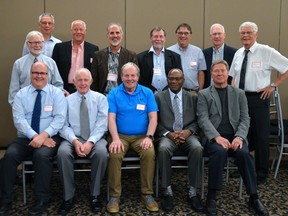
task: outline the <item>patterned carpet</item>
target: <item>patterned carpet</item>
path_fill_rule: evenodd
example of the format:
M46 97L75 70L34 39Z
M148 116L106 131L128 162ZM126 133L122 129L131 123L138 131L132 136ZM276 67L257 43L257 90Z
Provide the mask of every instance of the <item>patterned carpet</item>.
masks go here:
M120 212L116 215L125 215L130 216L139 215L177 215L182 216L203 215L205 214L196 213L191 209L186 200L187 186L187 181L186 170L176 169L173 172L172 186L174 193L174 202L175 206L173 211L167 214L161 210L153 214L148 212L141 203L140 195L139 170L124 170L122 178L123 188L123 194L121 198ZM260 186L258 192L260 197L267 207L271 215L288 215L288 164L286 160L281 166L276 180L273 178L274 172L271 172L267 183ZM247 207L248 198L243 188L243 196L241 200L238 199L238 194L239 178L230 178L224 189L218 195L218 201L219 215L254 215ZM89 173L80 172L76 173L77 191L77 198L76 203L69 215L78 216L95 215L90 210L88 195L89 183ZM16 197L9 215L16 216L28 215L28 206L33 205L33 184L29 183L27 187L27 196L28 202L26 207L23 203L22 185L15 185ZM58 173L54 173L53 177L51 190L53 195L51 202L48 209L47 215L57 215L57 210L62 200L62 188L59 182L59 178ZM106 179L102 186L102 192L103 204L106 205ZM99 215L109 215L104 207ZM161 206L161 192L160 197L156 199ZM205 185L207 189L207 179L205 179Z

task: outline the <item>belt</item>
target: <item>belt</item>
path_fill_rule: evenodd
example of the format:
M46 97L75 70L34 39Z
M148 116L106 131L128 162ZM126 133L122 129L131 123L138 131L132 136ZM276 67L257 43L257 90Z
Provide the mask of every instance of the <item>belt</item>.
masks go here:
M246 96L253 96L260 95L264 92L263 91L259 92L246 92L248 91L245 92Z

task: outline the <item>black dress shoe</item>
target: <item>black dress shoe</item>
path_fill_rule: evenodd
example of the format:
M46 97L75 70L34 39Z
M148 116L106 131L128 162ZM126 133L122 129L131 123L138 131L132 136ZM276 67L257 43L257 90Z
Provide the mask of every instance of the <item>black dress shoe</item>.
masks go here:
M191 204L191 208L195 211L198 212L202 212L204 211L204 207L200 198L199 195L195 195L197 196L189 197L188 195L188 199L187 197L189 203Z
M63 201L58 210L58 214L63 215L65 215L70 211L74 204L74 197L66 201L63 200Z
M1 203L0 206L0 216L4 216L8 215L11 205L11 203Z
M163 203L163 207L162 207L164 211L168 212L172 210L174 206L173 203L173 196L171 195L165 195L164 198Z
M206 202L206 215L209 216L216 216L218 215L217 210L217 205L216 200L210 199L209 198Z
M34 205L29 211L29 216L32 216L37 215L37 216L41 215L46 212L48 204L48 202L38 201L36 201Z
M255 210L253 211L255 211L257 215L266 216L270 215L269 214L268 210L266 208L263 203L262 203L260 199L254 199L256 200L249 199L249 207L253 209Z
M99 196L95 197L97 196L93 196L91 199L91 208L92 212L96 213L101 211L103 206L102 207L102 203Z

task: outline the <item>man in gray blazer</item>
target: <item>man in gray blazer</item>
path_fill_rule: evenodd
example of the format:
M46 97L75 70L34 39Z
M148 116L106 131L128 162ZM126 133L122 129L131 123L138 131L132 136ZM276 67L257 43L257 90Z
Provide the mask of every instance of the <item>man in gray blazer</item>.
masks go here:
M184 74L180 69L171 69L167 75L168 89L155 95L159 110L158 115L158 125L156 131L156 136L159 140L157 147L158 147L158 153L157 157L161 175L161 184L164 191L164 201L162 206L164 211L169 211L173 209L173 194L171 186L171 158L174 152L180 149L188 154L189 189L188 194L188 200L194 210L199 212L204 210L203 206L199 197L196 192L199 177L202 158L202 147L198 139L198 128L196 110L197 96L190 92L186 91L182 88L184 81Z
M227 155L235 157L236 164L246 187L248 195L250 195L249 202L249 206L254 209L257 215L269 215L269 213L259 198L257 192L257 185L254 159L249 153L247 137L249 127L250 119L248 112L247 100L244 91L227 84L229 69L228 63L224 60L219 60L212 63L211 69L211 73L214 84L206 89L200 91L198 95L197 112L199 126L203 133L203 140L204 148L209 157L208 174L208 191L206 203L206 211L207 215L217 215L216 195L216 191L221 190L223 186L222 172L225 164Z

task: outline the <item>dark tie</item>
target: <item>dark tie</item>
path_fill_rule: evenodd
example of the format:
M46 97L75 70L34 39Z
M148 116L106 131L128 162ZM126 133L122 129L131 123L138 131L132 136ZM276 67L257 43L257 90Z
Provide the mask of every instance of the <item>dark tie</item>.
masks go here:
M173 126L173 130L175 131L182 130L182 119L181 114L179 110L178 101L177 102L178 96L176 95L175 94L172 105L173 107L174 114L175 120Z
M35 102L32 116L31 125L32 129L37 133L39 134L40 117L41 113L41 91L42 91L41 89L37 89L38 94L37 94Z
M245 77L247 65L248 54L249 50L245 50L245 54L242 64L240 76L239 87L240 88L244 90L245 84Z
M80 109L80 122L81 136L84 140L88 140L88 139L90 136L90 130L89 119L89 115L86 100L85 96L82 96L81 100Z
M35 56L34 63L37 62L38 62L38 60Z

